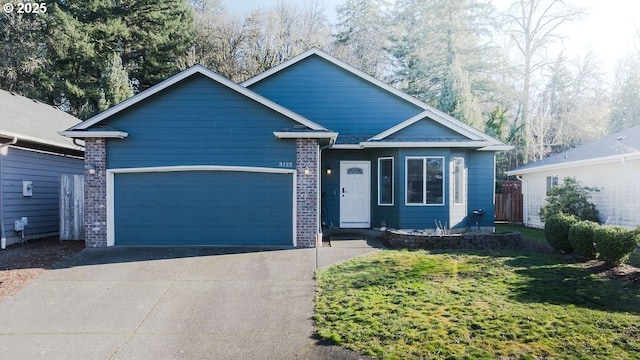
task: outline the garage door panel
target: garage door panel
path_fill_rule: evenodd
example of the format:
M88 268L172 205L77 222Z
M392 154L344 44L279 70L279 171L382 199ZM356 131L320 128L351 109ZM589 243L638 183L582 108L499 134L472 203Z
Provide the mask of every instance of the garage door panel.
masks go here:
M218 171L187 171L181 172L114 174L114 224L116 245L172 245L176 244L193 245L292 245L293 237L293 178L292 174Z

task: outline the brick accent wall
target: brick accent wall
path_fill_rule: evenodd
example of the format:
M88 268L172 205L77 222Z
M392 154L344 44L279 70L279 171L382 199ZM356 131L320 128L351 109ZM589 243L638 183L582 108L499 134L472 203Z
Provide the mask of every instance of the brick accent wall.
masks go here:
M89 170L85 170L85 195L84 199L85 203L85 247L107 247L107 239L106 198L106 143L105 139L97 138L89 138L85 140L85 165L94 166L96 171L95 174L90 174Z
M297 232L297 247L315 247L317 238L318 226L318 173L318 155L319 147L317 139L296 139L296 151L297 189L296 188L297 202L296 226Z

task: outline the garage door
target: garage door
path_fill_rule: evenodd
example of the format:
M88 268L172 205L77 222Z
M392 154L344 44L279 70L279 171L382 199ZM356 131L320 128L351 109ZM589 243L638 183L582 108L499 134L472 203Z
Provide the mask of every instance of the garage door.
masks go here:
M138 173L114 173L114 240L116 245L277 245L293 246L293 175L289 173L269 173L214 170L210 171L156 172Z

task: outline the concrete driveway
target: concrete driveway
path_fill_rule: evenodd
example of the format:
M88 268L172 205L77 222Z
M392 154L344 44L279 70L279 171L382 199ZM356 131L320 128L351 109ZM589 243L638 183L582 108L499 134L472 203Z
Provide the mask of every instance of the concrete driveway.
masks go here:
M59 269L47 271L42 277L12 297L0 302L0 358L9 359L306 359L359 359L363 357L338 347L317 345L312 335L315 286L314 275L316 264L323 266L376 250L367 246L333 248L256 251L245 249L195 247L178 248L118 247L106 249L86 249Z

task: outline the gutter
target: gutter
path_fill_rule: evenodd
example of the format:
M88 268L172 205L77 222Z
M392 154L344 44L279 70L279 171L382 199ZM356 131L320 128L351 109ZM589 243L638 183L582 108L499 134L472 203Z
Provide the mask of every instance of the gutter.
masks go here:
M523 222L525 226L528 226L529 212L528 203L529 199L528 194L528 181L524 180L521 175L516 175L516 179L517 179L523 183L523 215Z
M4 215L4 201L3 203L4 195L4 180L3 171L4 163L3 159L5 155L0 154L0 243L0 248L5 250L6 246L6 241L7 241L5 232ZM18 140L15 136L12 141L4 144L0 144L0 150L7 148L11 145L16 144Z

